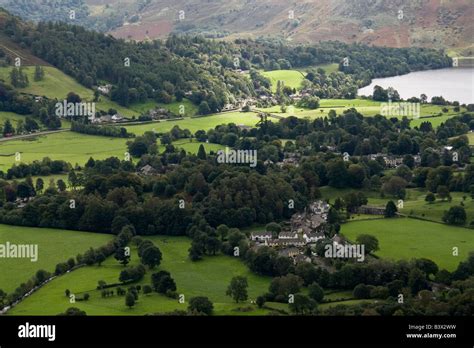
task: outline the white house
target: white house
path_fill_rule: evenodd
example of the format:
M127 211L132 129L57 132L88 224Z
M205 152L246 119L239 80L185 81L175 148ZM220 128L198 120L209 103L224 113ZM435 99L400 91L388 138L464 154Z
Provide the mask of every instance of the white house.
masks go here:
M106 85L99 86L98 88L97 88L100 93L104 95L110 95L111 89L112 89L112 85L108 84Z
M263 231L261 232L252 232L250 236L251 240L254 241L261 242L272 239L272 233L267 231Z
M304 233L303 236L304 240L305 238L306 243L314 243L318 241L319 240L324 238L324 233L320 232L321 233L311 232L309 233Z
M297 239L298 237L298 233L296 232L280 232L278 236L278 239Z

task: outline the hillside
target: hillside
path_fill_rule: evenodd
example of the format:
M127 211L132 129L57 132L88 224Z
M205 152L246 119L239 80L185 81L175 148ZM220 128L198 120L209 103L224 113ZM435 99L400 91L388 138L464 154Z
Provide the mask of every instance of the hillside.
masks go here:
M470 0L398 0L394 1L380 0L306 0L289 2L285 0L210 0L197 2L193 0L94 0L62 1L61 8L55 0L42 1L38 0L30 1L1 0L0 5L16 14L31 20L63 19L67 9L75 9L78 14L75 22L104 31L108 31L117 37L140 40L167 36L170 32L197 32L216 37L239 37L278 36L292 41L303 42L317 42L321 40L338 40L346 42L357 42L395 47L419 46L450 49L453 54L471 56L473 49L472 34L474 29L472 20L474 8ZM51 10L38 12L39 5L43 10L48 3Z

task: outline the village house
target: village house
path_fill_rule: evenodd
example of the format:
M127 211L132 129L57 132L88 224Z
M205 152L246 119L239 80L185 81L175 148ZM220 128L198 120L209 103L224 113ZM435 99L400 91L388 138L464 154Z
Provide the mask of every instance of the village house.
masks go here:
M285 152L284 155L284 159L280 162L277 163L277 165L281 168L286 165L297 167L299 166L299 163L301 159L301 155L299 153L291 152Z
M322 217L323 221L327 219L327 215L330 209L330 206L327 202L320 200L313 202L308 207L309 212L317 216L318 217ZM315 219L318 220L320 219Z
M112 88L112 85L110 84L106 84L108 85L103 85L98 87L97 89L101 95L109 96L111 92Z
M307 245L304 239L297 237L298 238L294 238L274 239L266 241L265 240L265 245L267 245L273 247L285 247L289 246L300 247Z
M288 248L282 249L278 251L279 256L290 257L294 257L300 254L300 253L299 249L292 247L294 248Z
M155 169L151 166L147 164L139 169L139 173L146 176L155 175L157 174L157 170Z
M112 122L120 122L124 120L124 117L120 116L122 115L116 114L111 117Z
M151 118L156 120L159 119L167 119L171 117L171 115L169 111L163 108L158 108L150 110L149 111L148 113Z
M278 239L297 239L298 237L298 233L294 232L280 232L278 236Z
M224 106L221 111L221 112L230 111L238 110L238 106L237 106L233 104L229 103L225 105Z
M269 159L268 159L264 161L264 165L267 166L273 165L275 163Z
M336 234L330 239L332 240L334 244L345 244L345 242L343 238L338 234Z
M261 231L257 232L252 232L250 236L251 240L254 241L259 242L263 242L267 240L271 240L272 238L272 233L267 231Z
M403 157L393 156L385 156L384 159L387 168L396 168L401 165L403 164Z
M294 264L296 265L298 264L308 262L306 263L311 263L311 258L301 253L293 257Z
M325 236L323 232L307 232L303 234L303 240L304 238L307 244L313 243L315 243L319 240L324 239Z
M377 158L382 158L384 161L386 167L389 168L396 168L401 165L403 164L403 157L405 156L396 156L379 153L374 154L368 155L369 160L377 160ZM414 155L413 157L415 166L420 166L421 164L421 156L419 155Z
M103 115L101 116L92 118L91 121L93 123L108 123L112 122L112 115Z
M285 166L286 165L297 167L299 167L299 162L297 158L286 158L282 161L277 163L277 165L281 168Z

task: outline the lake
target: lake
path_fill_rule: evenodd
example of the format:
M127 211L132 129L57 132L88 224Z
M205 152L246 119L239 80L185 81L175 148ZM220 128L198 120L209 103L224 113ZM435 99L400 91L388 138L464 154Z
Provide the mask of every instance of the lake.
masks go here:
M449 101L458 101L462 104L474 103L474 68L448 68L444 69L421 71L393 77L373 79L371 84L358 90L358 95L372 95L374 86L378 85L384 88L392 87L399 92L401 98L406 99L414 96L419 98L422 93L428 95L428 102L434 96L442 96Z

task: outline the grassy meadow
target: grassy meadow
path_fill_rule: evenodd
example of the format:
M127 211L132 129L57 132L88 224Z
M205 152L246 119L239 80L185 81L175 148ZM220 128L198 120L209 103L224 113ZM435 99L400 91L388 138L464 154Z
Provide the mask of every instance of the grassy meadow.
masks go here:
M12 244L38 244L38 258L37 262L33 262L29 259L0 258L0 288L8 293L17 288L21 283L26 281L34 275L38 270L42 269L53 272L57 263L66 261L71 257L75 257L78 253L82 253L90 247L97 247L105 244L111 239L111 235L83 232L43 228L12 226L0 224L0 244L4 244L9 241Z
M28 66L23 68L27 75L29 80L29 86L25 88L18 88L19 93L24 93L47 97L53 99L64 100L69 92L74 92L79 95L83 100L92 102L94 97L94 91L85 87L72 78L56 68L48 66L43 67L45 73L43 81L35 81L34 76L35 66ZM137 116L139 113L131 109L123 107L104 96L100 96L99 102L95 103L97 111L102 110L107 111L111 108L115 109L121 114L128 117ZM11 67L0 67L0 78L10 84L10 77Z
M25 139L0 142L0 170L7 171L13 164L28 163L48 157L54 160L64 160L74 166L77 164L82 167L87 161L91 157L99 160L114 156L120 159L124 159L127 148L126 144L130 139L108 137L83 134L72 132L63 132L47 135L41 135L36 137ZM196 141L190 142L190 139L180 139L173 143L177 148L183 148L186 152L197 153L200 143ZM216 151L224 147L217 144L203 144L207 152ZM16 153L19 152L21 157L21 161L16 161ZM164 150L165 146L159 146L160 151Z
M269 79L270 79L272 87L272 91L275 92L277 88L278 81L283 81L285 86L293 88L299 89L304 78L304 73L297 70L275 70L273 71L261 71L261 74Z
M43 135L31 138L20 140L14 140L0 143L0 170L5 171L15 163L20 163L15 161L15 155L18 151L21 155L21 162L30 163L36 160L40 160L46 156L54 160L65 160L73 165L77 164L81 166L91 157L95 159L104 159L113 156L124 158L127 139L88 135L70 132L62 132L48 135Z
M442 218L445 211L449 210L451 206L458 206L463 204L467 214L467 224L474 220L474 202L468 194L459 192L451 192L452 201L438 199L433 203L429 203L424 200L428 191L421 189L407 189L405 198L403 208L399 209L400 213L409 216L416 217L437 222L442 222ZM351 189L337 189L327 186L320 188L323 199L329 199L331 203L334 203L335 199L339 197L343 197L347 194L353 192L358 192L361 190ZM397 203L397 199L389 197L381 198L379 191L373 191L363 190L363 192L368 199L368 205L384 207L390 199ZM376 218L379 216L370 216L359 214L355 214L350 218L355 220L359 219Z
M127 130L137 135L143 134L147 131L152 131L161 133L170 131L176 124L182 129L188 129L193 133L199 130L207 130L215 128L216 126L230 123L234 123L240 125L254 126L261 120L258 118L256 113L250 112L245 113L239 112L225 112L227 113L215 114L206 116L174 120L148 123L144 124L126 126Z
M288 106L285 113L282 112L280 106L275 106L267 108L258 108L259 111L271 113L284 117L294 116L300 118L305 118L314 119L328 116L330 110L334 110L338 115L342 115L346 109L354 108L363 115L367 117L371 117L381 113L381 103L368 99L321 99L319 108L313 110L296 106ZM440 106L428 104L423 104L420 109L420 118L411 120L411 127L419 126L423 122L428 122L432 123L433 127L437 127L451 117L459 114L459 112L455 112L452 107L448 107L448 113L443 113ZM437 114L442 114L441 117ZM466 111L462 109L461 111Z
M380 250L375 253L379 257L396 260L418 258L427 258L437 263L438 267L452 271L457 267L460 261L464 261L467 257L470 251L474 251L474 235L473 230L420 220L407 218L394 218L390 219L385 219L362 221L356 221L341 225L341 233L351 241L355 241L358 235L363 234L370 234L378 238ZM458 246L459 252L459 256L453 256L453 248Z
M55 315L72 306L63 292L68 289L79 298L84 292L90 293L90 300L86 302L77 302L73 305L84 310L89 315L143 315L148 313L167 312L178 309L185 310L189 299L194 296L207 296L213 301L215 314L222 315L264 315L268 310L260 309L249 302L267 291L271 278L256 276L237 258L226 256L207 257L201 261L193 262L189 260L188 255L190 240L185 237L154 236L149 238L159 247L163 254L163 259L161 265L155 269L147 272L144 279L136 284L151 284L151 274L163 270L169 271L177 285L177 292L185 296L185 303L181 304L176 300L154 292L148 295L140 294L137 304L131 309L125 306L125 298L121 296L115 296L104 299L96 288L99 280L103 280L109 283L117 283L120 271L124 268L112 257L108 258L101 266L88 266L62 276L49 283L10 311L10 315ZM225 295L227 287L232 277L238 275L247 277L249 285L249 301L237 304L233 302L231 298ZM138 264L139 260L135 248L132 248L131 265ZM240 307L250 307L251 311L246 312L236 311Z

